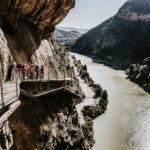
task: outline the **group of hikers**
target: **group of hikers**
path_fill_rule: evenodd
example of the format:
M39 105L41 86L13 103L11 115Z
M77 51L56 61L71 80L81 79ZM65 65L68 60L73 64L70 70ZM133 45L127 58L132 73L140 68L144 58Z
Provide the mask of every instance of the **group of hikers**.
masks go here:
M44 65L39 66L37 65L33 65L35 64L29 65L31 66L24 64L16 64L18 65L11 64L8 69L7 80L10 81L11 81L12 76L12 72L13 68L16 68L18 73L19 77L20 80L33 79L31 80L36 79L44 79L44 74L45 68L44 70Z
M23 80L28 79L44 79L44 66L42 65L40 66L32 64L33 65L29 66L25 64L21 65L22 64L18 64L16 67L18 71L19 75L19 78Z

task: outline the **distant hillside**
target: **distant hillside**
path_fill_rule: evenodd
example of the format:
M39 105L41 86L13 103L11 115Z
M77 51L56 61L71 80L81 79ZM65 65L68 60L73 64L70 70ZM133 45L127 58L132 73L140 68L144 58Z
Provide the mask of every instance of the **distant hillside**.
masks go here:
M56 28L61 30L70 32L71 31L76 31L80 33L80 34L84 34L89 30L87 29L78 28L70 27L58 27Z
M129 0L121 7L116 15L94 28L89 31L80 37L76 42L72 50L72 51L77 52L83 54L90 55L98 59L107 59L116 64L120 66L123 64L135 62L139 62L150 55L150 0Z
M58 29L57 28L54 32L54 39L60 43L61 44L74 44L77 39L81 36L81 33L80 33L76 31L66 31Z

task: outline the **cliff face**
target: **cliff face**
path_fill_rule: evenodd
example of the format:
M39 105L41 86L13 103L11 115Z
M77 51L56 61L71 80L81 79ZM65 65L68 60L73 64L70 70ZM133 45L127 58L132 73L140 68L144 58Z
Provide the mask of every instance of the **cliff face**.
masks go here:
M92 55L97 58L100 59L108 59L109 62L112 62L118 64L128 63L141 61L145 58L150 55L150 43L149 45L150 38L149 33L150 35L150 27L149 29L150 21L150 1L148 0L130 0L125 3L119 10L117 14L96 27L92 29L81 37L77 41L72 50L83 54Z
M28 1L20 0L11 0L13 1L7 0L2 0L1 2L0 11L0 15L2 22L2 24L6 24L5 23L9 26L10 26L13 31L17 30L18 27L20 22L25 21L26 23L30 23L34 25L35 25L36 29L39 29L43 34L43 36L49 35L54 29L57 24L60 23L72 7L74 6L75 2L74 0L66 0L62 1L54 0L51 1L47 0L32 0Z
M128 74L128 79L129 79L133 82L137 84L143 88L143 89L149 93L150 93L150 57L149 57L145 59L144 59L142 63L140 64L131 64L129 68L126 71L127 76Z
M75 1L73 0L67 0L63 1L55 0L50 1L48 0L32 0L28 1L20 0L2 0L0 7L0 25L6 39L8 39L4 41L8 47L3 49L2 44L0 46L3 53L10 53L9 60L6 56L5 62L8 62L12 56L12 62L14 61L17 63L26 63L30 64L32 63L37 64L42 64L47 67L52 68L52 63L54 64L53 56L51 52L53 48L51 40L51 35L54 30L56 25L63 20L63 19L74 5ZM4 70L8 70L7 69L6 65Z
M0 69L2 66L4 77L6 76L9 65L13 63L21 63L41 65L45 65L45 76L49 68L50 72L50 79L63 77L62 68L68 65L65 50L58 49L55 51L51 35L54 30L56 25L63 19L74 5L75 1L73 0L31 0L27 1L23 0L1 0L0 11L0 63ZM45 149L54 150L84 149L84 141L81 129L78 122L78 115L75 109L74 99L64 93L48 96L46 96L35 100L27 98L22 102L20 107L9 117L9 124L6 122L0 129L0 149L25 150Z
M53 95L40 98L38 100L28 99L23 99L24 101L18 110L9 118L10 126L12 131L14 144L13 145L11 149L12 150L36 150L34 149L41 150L74 150L78 149L83 150L84 148L84 141L82 133L80 127L78 123L78 115L76 110L75 109L74 101L71 97L66 94L62 93L58 93Z

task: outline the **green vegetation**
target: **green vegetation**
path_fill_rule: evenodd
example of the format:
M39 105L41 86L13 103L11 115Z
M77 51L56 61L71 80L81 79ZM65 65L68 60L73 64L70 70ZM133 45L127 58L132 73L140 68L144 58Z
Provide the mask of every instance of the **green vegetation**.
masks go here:
M108 95L106 91L103 91L100 97L99 99L98 97L98 103L96 105L92 106L84 106L82 110L83 116L85 117L89 117L93 119L94 119L105 112L108 102Z
M67 51L65 47L59 44L55 41L54 40L54 45L53 56L55 60L56 64L57 63L55 67L54 67L55 69L57 65L58 67L58 69L63 76L65 75L65 77L71 77L72 75L73 82L71 88L70 86L70 90L71 90L82 97L84 97L84 94L83 94L81 89L79 83L78 79L75 78L74 73L74 67L71 67L70 64L69 56L69 52L68 49ZM52 65L54 65L53 63Z
M129 79L133 82L138 84L140 86L146 91L150 93L150 57L149 57L145 59L144 59L142 63L143 64L131 64L129 68L126 70L126 74L127 74Z
M95 143L94 136L93 126L93 122L91 118L87 117L85 120L85 124L82 125L82 130L84 137L85 141L88 141L85 143L88 143L88 145L86 144L89 148L93 147L94 143Z
M76 60L75 56L73 56L72 57L74 60L75 67L76 66L81 78L91 87L94 92L95 93L94 98L96 98L100 97L102 92L102 88L99 84L95 84L91 77L90 76L87 70L87 66L80 63L82 62L80 60Z
M82 64L81 65L81 61L76 59L75 56L72 56L72 58L81 78L89 85L94 92L95 94L93 98L97 101L96 104L97 105L91 106L84 106L82 110L83 116L85 117L89 117L93 119L104 113L106 109L108 102L108 95L106 91L105 90L103 91L101 86L99 84L95 84L91 77L90 76L87 70L87 66Z

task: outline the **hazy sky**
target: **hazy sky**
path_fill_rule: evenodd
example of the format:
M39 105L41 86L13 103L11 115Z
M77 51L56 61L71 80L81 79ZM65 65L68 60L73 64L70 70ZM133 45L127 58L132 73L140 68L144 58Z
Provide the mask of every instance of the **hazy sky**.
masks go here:
M71 10L67 16L59 26L68 27L89 28L91 28L96 26L102 22L115 14L125 1L126 0L76 0L76 4L75 8Z

